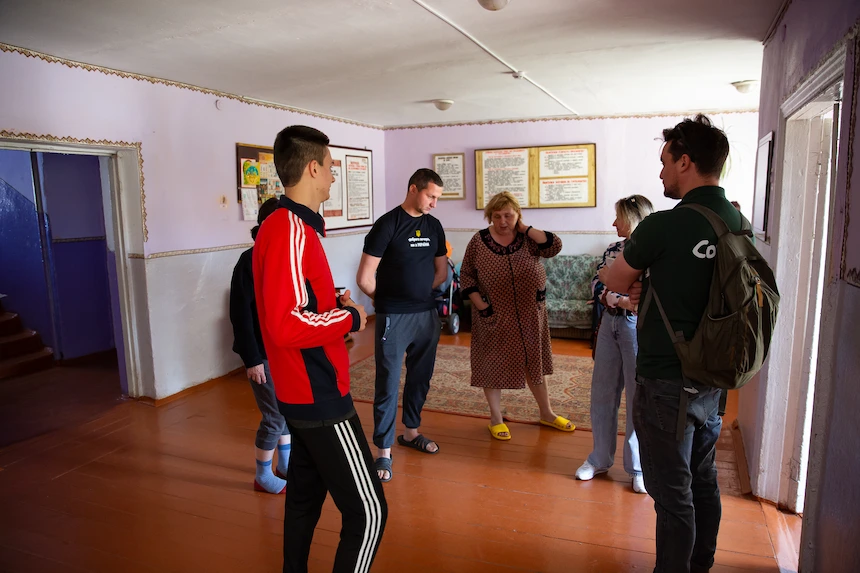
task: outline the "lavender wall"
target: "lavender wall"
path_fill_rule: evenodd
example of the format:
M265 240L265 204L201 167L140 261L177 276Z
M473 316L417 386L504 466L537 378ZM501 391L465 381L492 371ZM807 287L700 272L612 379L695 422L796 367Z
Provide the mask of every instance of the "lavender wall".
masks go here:
M848 202L848 196L857 195L860 160L853 141L860 102L854 100L859 79L855 75L857 52L856 46L849 46L846 65L844 109L836 187L833 192L834 232L832 239L833 263L828 273L833 297L824 303L834 308L834 339L822 351L823 356L833 356L832 363L822 364L822 370L832 373L834 384L831 397L824 402L817 401L813 419L813 448L811 454L808 496L817 497L817 504L806 507L800 571L853 572L860 559L860 519L860 493L853 484L853 476L860 475L860 460L854 447L860 434L860 394L856 390L857 373L860 369L860 328L860 281L851 285L841 273L842 262L860 261L860 201ZM765 46L759 123L761 135L779 130L781 104L833 49L839 46L852 29L855 36L860 25L860 4L854 0L793 0L773 36ZM767 385L785 382L763 378L742 390L739 416L756 492L755 478L763 462L762 455ZM774 261L780 246L773 241L770 246L762 245L762 252ZM772 209L779 203L779 190L775 188ZM853 180L849 181L849 161L853 162Z
M547 230L597 233L611 231L614 218L614 201L635 192L648 196L659 209L671 208L676 203L664 198L659 174L661 167L659 159L661 130L683 120L683 115L670 117L545 121L399 130L386 132L387 200L389 208L402 202L410 175L419 167L432 167L432 154L464 152L466 159L466 199L440 201L434 212L446 228L479 228L487 225L475 205L475 149L586 143L595 143L597 151L597 206L593 208L561 209L532 209L525 212L528 223ZM757 113L712 115L713 120L726 131L732 147L730 170L724 182L729 198L738 200L748 215L752 204L753 177L758 127ZM606 245L612 236L600 238L600 245Z
M216 96L178 88L73 68L12 53L0 52L0 76L14 79L4 86L3 104L0 108L0 129L20 132L102 140L142 143L145 179L147 226L150 234L144 253L203 248L251 242L248 235L253 223L241 221L241 208L236 202L235 146L237 142L271 146L278 131L288 125L298 123L314 126L328 134L333 144L372 149L376 214L384 213L385 163L383 131L283 110L273 109L222 99L222 110L215 109ZM222 209L219 199L223 195L229 199L229 208Z
M109 286L99 161L96 156L70 155L46 153L40 154L44 208L50 221L54 296L56 308L57 338L56 357L63 359L71 359L109 350L115 348Z
M141 143L148 241L144 243L133 219L125 222L126 230L132 229L126 244L130 253L149 255L182 250L183 255L120 261L123 269L130 269L141 300L133 300L140 333L149 329L139 353L140 393L159 399L223 374L241 365L232 352L227 304L230 274L242 248L213 253L188 251L250 243L251 222L242 222L240 206L236 202L235 143L270 144L281 127L299 122L325 131L336 145L372 149L375 215L385 213L385 131L328 119L224 99L216 110L214 95L74 68L8 52L0 52L0 77L6 78L0 110L0 130L83 139ZM324 242L337 282L352 289L358 302L370 303L357 293L354 283L364 232L357 235L334 233ZM129 190L136 174L120 170L119 176ZM134 201L125 196L123 213L134 212ZM227 209L221 207L220 196L228 197Z
M46 345L53 344L53 332L46 280L42 257L38 215L36 211L30 152L0 149L0 292L9 296L4 301L4 308L8 311L18 313L25 327L38 331Z

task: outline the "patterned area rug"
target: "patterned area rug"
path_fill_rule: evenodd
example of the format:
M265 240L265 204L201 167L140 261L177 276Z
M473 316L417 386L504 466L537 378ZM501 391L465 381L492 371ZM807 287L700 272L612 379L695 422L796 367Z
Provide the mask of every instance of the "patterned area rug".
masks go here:
M439 345L434 373L424 410L488 418L489 412L482 389L470 387L470 368L469 347ZM590 393L593 362L591 358L553 355L554 374L546 378L552 406L556 413L572 420L578 429L590 429ZM503 390L502 405L505 418L511 421L530 423L536 423L539 418L539 410L530 390L526 388L522 390ZM374 393L375 361L373 355L351 366L351 386L353 398L360 401L372 402ZM619 414L619 434L624 431L625 407L623 397ZM402 393L405 371L405 366L401 375L400 397L397 404L402 403Z

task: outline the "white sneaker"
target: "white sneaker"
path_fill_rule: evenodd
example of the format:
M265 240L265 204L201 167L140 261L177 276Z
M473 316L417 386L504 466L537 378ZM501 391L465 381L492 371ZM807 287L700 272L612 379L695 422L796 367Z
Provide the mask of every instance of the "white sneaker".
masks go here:
M607 472L609 470L600 470L596 468L592 465L586 460L575 472L575 478L579 480L586 481L591 480L595 475Z
M632 479L632 485L634 492L643 494L647 494L647 491L645 487L644 481L644 477L641 475L634 475Z

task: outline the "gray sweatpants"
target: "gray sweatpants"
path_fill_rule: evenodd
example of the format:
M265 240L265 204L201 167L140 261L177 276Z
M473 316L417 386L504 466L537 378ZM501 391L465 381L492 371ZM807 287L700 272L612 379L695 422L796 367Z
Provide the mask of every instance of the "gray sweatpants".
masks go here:
M373 443L379 448L389 448L394 444L398 394L404 353L406 357L406 377L403 396L403 412L402 421L407 428L419 428L421 421L421 414L429 388L434 369L437 347L440 336L441 324L437 311L435 309L413 314L377 314L375 322L375 348L376 372L374 406L374 422Z
M249 379L259 410L263 416L256 434L255 447L264 450L274 450L281 436L290 434L285 420L279 411L268 360L263 361L267 383L259 384Z

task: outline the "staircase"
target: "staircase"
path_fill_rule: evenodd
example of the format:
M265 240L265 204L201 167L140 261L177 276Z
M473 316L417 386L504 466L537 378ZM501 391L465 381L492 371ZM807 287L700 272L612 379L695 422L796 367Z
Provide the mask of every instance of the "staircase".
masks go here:
M53 367L53 353L52 349L45 347L38 332L24 328L19 316L5 311L2 303L6 295L0 294L0 379L27 374L48 368Z

